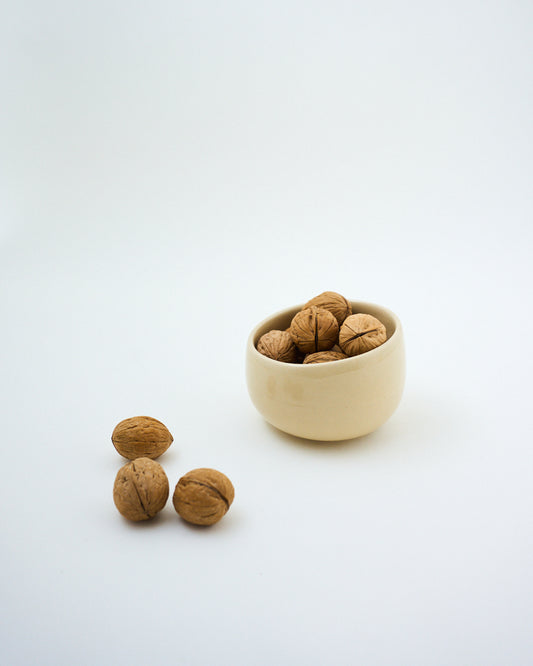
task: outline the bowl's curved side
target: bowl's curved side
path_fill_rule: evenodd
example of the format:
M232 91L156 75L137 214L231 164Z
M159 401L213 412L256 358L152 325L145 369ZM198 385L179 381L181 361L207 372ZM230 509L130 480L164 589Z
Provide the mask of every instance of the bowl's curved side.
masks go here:
M353 303L357 310L384 313L390 337L385 343L371 352L346 360L312 366L304 366L273 361L259 354L255 348L255 343L262 333L284 323L296 309L284 311L261 323L250 335L246 355L246 378L248 390L253 404L268 422L287 433L313 440L333 441L358 437L373 431L385 422L395 411L400 401L405 381L405 357L403 333L400 321L393 313L373 304Z

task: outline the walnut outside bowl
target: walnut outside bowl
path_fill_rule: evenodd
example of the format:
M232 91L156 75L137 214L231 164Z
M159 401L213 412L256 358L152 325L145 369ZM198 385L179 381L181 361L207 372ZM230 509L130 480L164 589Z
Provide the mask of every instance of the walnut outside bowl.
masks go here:
M372 432L388 420L399 404L405 383L405 355L403 334L400 319L387 308L371 303L352 301L353 313L368 313L378 318L387 328L387 340L377 348L354 357L332 362L312 364L294 364L273 360L259 353L256 348L257 341L266 332L274 329L285 330L301 305L278 312L256 326L248 337L246 353L246 376L248 391L254 405L267 422L284 432L303 438L322 441L334 441L355 438Z

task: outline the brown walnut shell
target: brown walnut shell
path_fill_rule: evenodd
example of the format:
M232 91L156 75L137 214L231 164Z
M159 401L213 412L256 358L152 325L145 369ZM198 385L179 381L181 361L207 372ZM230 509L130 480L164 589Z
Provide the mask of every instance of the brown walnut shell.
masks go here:
M112 434L112 441L119 454L131 460L142 457L146 457L154 459L163 454L169 447L173 441L173 437L164 424L154 418L146 416L138 416L123 420L116 426Z
M385 342L387 338L385 325L372 315L359 313L352 315L346 319L341 328L339 335L339 344L343 351L349 356L354 356L372 350Z
M271 330L260 337L257 346L257 350L262 354L274 360L291 363L296 363L298 360L298 351L291 337L289 332L278 330Z
M303 362L305 364L312 364L328 362L346 359L348 357L345 353L329 350L331 351L317 352L306 355L306 356Z
M141 521L153 518L165 505L169 495L169 484L168 479L161 465L149 458L139 458L124 465L118 472L114 483L113 494L114 502L119 512L126 518L133 521Z
M352 307L349 301L342 295L332 291L326 291L311 299L305 304L302 309L314 306L327 310L335 316L340 327L346 318L352 314Z
M207 468L199 468L191 471L180 478L176 486L173 496L173 504L176 511L187 522L198 525L211 525L219 521L227 512L234 499L234 488L230 480L222 473L216 470Z
M293 317L290 328L290 334L297 347L302 351L306 353L310 353L329 350L338 341L339 327L336 318L327 310L313 306L299 312Z

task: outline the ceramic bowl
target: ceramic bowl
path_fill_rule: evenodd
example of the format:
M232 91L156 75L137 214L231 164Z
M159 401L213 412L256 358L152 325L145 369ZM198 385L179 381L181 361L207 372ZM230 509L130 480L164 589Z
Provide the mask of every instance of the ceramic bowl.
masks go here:
M344 360L315 364L292 364L273 360L259 353L256 348L257 341L266 332L275 329L282 330L287 329L294 315L301 309L301 305L283 310L264 320L253 329L247 341L246 358L246 377L249 394L254 405L267 422L286 433L311 440L332 441L359 437L375 430L390 418L400 402L405 380L405 357L403 333L400 321L396 315L386 308L372 303L352 301L353 313L368 313L378 318L386 326L387 341L371 351Z

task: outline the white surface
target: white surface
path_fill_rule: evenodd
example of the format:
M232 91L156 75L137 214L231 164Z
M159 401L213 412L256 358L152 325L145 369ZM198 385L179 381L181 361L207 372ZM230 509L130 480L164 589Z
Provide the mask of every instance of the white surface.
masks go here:
M523 666L533 661L531 346L532 5L528 2L220 3L22 2L2 10L0 214L2 473L0 644L3 664L139 664L220 665ZM328 289L384 304L400 314L406 333L409 371L405 396L395 416L376 433L359 441L320 446L283 435L263 423L248 399L244 382L244 345L249 331L262 317ZM172 482L196 465L218 467L233 480L237 496L228 516L210 531L186 527L169 504L153 524L129 525L115 511L110 491L121 462L109 438L118 420L140 413L163 420L176 440L161 460Z

